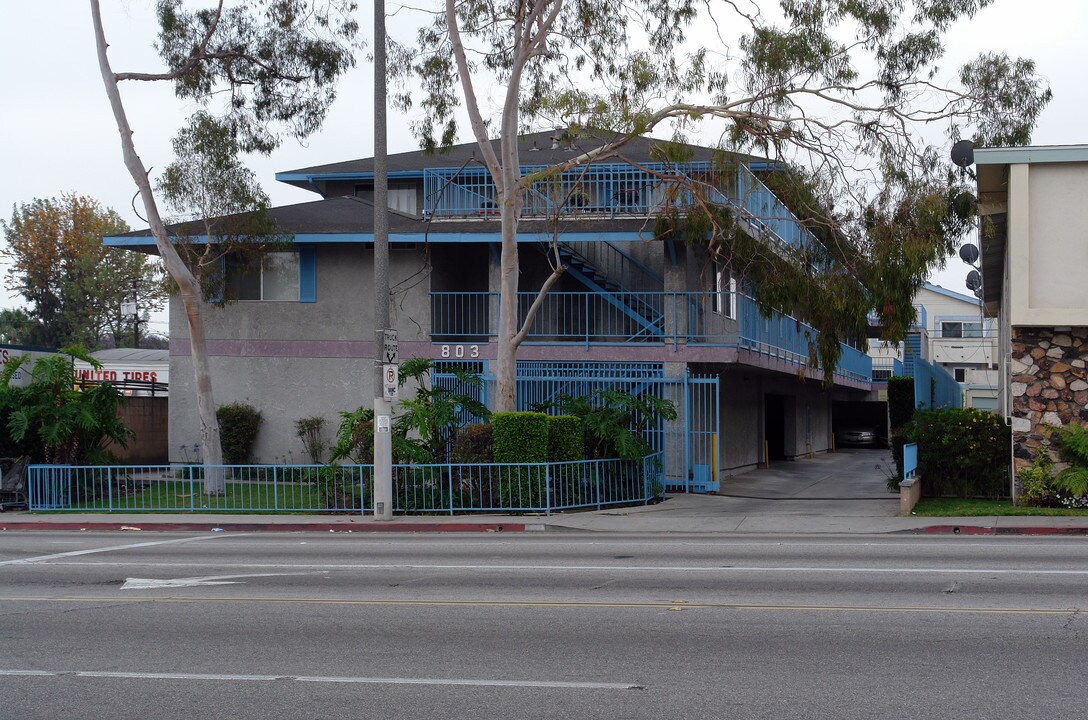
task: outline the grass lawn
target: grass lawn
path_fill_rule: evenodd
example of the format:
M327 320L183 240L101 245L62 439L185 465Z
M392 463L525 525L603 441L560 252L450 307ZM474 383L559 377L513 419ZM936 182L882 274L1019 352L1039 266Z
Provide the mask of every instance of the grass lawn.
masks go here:
M283 482L275 484L227 482L224 495L205 495L199 481L191 484L188 480L165 480L151 483L140 491L108 497L99 497L92 501L73 504L70 510L159 511L231 511L301 511L328 510L324 495L317 484Z
M947 517L1006 516L1088 516L1088 509L1046 508L1013 505L1011 500L940 498L923 498L915 507L913 514L920 516Z

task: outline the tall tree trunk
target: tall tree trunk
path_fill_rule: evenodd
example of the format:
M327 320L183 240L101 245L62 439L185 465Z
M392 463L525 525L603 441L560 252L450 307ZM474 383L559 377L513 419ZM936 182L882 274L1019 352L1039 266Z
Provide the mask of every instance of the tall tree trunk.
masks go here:
M125 164L138 188L156 246L167 270L177 284L187 319L197 396L197 407L200 420L205 492L211 494L222 493L225 488L222 473L215 466L222 466L222 453L201 314L201 286L171 243L159 213L146 168L135 150L131 130L120 94L117 79L110 66L98 0L90 0L100 71L119 131Z
M517 228L516 209L513 202L500 202L502 244L500 255L499 323L495 374L496 380L496 395L493 409L497 412L507 412L516 410L516 357L518 344L515 340L518 328L519 262L516 238Z

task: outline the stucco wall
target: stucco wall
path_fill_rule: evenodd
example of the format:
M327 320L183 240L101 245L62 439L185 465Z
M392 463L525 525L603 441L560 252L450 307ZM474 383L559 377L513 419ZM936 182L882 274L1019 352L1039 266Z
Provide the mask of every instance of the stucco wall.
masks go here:
M720 374L721 411L720 470L723 477L754 468L763 462L765 434L763 405L765 394L785 396L785 456L790 459L827 452L830 448L832 399L851 399L845 391L826 392L818 381L802 381L796 377L766 374L739 368L730 368Z
M215 404L219 406L235 401L248 402L263 413L264 419L255 450L255 461L270 462L286 457L305 462L304 450L293 429L297 419L319 415L325 417L330 440L338 422L337 412L372 403L373 360L368 349L373 339L373 256L371 250L347 244L317 247L316 262L317 300L313 303L283 302L238 302L223 308L205 306L204 313ZM180 447L190 448L200 442L192 366L188 351L187 328L181 303L176 301L170 307L171 328L169 453L172 462L185 459ZM390 252L391 315L401 342L429 341L430 309L428 276L422 251L399 249Z

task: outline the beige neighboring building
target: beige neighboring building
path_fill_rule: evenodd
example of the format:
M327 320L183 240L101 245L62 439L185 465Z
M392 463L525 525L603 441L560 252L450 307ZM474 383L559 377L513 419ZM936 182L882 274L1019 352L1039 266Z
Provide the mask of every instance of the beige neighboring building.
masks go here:
M997 319L999 340L1001 393L998 407L1011 422L1014 470L1029 465L1039 452L1050 428L1088 421L1088 285L1085 281L1088 259L1088 145L975 149L980 210L984 306L988 315Z
M996 325L994 319L984 316L977 298L956 292L927 282L916 295L914 303L918 312L917 328L921 335L920 342L922 358L945 368L961 386L963 394L963 406L997 411L999 403L999 381ZM904 344L890 345L873 338L869 345L869 355L874 358L874 379L879 368L891 375L892 360L903 361Z

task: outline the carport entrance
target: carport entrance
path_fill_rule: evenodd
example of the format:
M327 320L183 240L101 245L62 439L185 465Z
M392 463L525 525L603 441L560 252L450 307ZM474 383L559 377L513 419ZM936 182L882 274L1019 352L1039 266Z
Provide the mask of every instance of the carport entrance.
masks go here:
M842 430L854 428L873 428L876 432L876 447L887 447L888 437L887 403L883 401L835 401L832 407L832 428L837 437Z
M764 394L764 437L769 460L774 461L786 459L786 399L784 395L770 394Z

